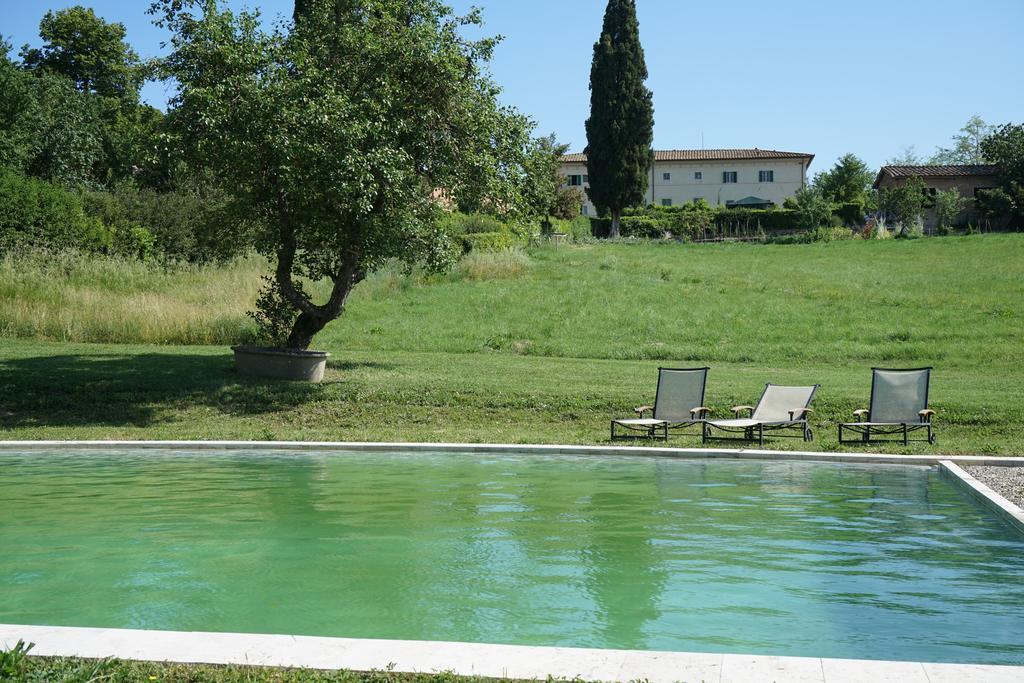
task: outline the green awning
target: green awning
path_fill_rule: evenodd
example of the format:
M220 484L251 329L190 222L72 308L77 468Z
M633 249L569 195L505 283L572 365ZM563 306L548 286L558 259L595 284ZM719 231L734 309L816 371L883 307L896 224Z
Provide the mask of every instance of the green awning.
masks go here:
M758 206L769 206L774 204L774 202L752 196L749 196L742 199L734 201L726 201L727 206L747 207Z

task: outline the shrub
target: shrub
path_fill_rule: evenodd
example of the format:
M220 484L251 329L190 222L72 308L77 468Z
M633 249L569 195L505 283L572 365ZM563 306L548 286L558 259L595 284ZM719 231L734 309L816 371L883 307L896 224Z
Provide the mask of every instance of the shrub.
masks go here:
M835 241L848 240L856 238L857 234L849 228L842 226L834 226L830 227L820 227L808 233L808 242L823 242L825 243Z
M150 231L141 225L128 223L117 227L114 237L113 251L124 256L141 259L147 259L153 257L155 252L155 237Z
M109 192L103 191L82 193L88 215L96 216L119 231L142 227L153 237L152 252L169 260L181 260L194 263L223 262L241 254L252 245L254 230L248 223L231 220L223 194L204 188L195 188L169 192L159 192L149 189L138 189L131 186L120 186Z
M658 218L651 216L637 215L635 216L622 216L620 224L620 234L624 237L631 237L649 239L662 239L670 229L670 222L663 218Z
M578 216L567 224L564 231L571 235L573 241L585 241L593 237L592 230L592 220L585 216Z
M79 195L56 185L10 172L2 172L0 176L0 251L24 247L54 249L82 249L92 251L108 249L113 243L113 232L98 218L87 216Z
M465 252L469 253L475 251L499 251L512 248L517 245L518 241L516 237L509 232L505 231L501 232L483 232L466 234L462 236L462 241Z
M813 187L802 187L796 191L795 196L796 203L795 218L797 226L801 229L809 231L815 230L831 225L832 215L832 205L820 190Z
M796 210L779 209L719 208L715 212L714 221L716 229L720 232L741 233L752 233L758 230L766 232L774 232L795 231L800 229Z
M595 217L589 219L590 225L590 231L592 236L598 238L606 238L609 236L611 228L611 219L606 217Z
M953 225L968 202L964 199L957 188L938 192L935 197L934 207L936 222L936 233L940 235L946 235L952 232Z
M509 228L495 217L490 215L477 213L471 214L453 213L448 216L445 222L450 234L454 236L470 234L505 232Z
M866 208L864 202L844 202L833 206L833 214L840 220L842 224L851 227L863 225L866 212Z
M918 177L911 177L903 185L884 189L881 194L880 206L886 217L901 227L900 233L906 232L918 223L922 216L925 198L924 193L924 182Z

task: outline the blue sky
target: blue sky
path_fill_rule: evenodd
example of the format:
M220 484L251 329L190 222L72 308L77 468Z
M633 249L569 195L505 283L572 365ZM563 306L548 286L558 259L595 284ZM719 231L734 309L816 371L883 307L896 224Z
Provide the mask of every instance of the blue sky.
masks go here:
M1024 51L1019 48L1019 29L1024 23L1024 0L799 0L708 2L681 0L638 0L638 12L656 106L656 148L757 147L816 153L812 172L824 169L845 152L854 152L875 168L911 144L925 156L941 145L975 112L991 123L1024 122ZM506 36L492 66L495 79L505 88L504 100L535 119L540 133L552 132L579 151L585 144L584 124L589 108L588 80L592 46L600 30L605 0L449 0L458 11L475 4L483 8L488 33ZM106 19L125 23L133 46L144 56L158 55L164 36L145 13L149 0L3 1L0 33L16 46L38 42L38 21L47 9L86 3ZM260 8L266 16L290 15L293 0L246 0L245 5ZM144 94L148 101L162 108L167 96L161 84L149 84Z

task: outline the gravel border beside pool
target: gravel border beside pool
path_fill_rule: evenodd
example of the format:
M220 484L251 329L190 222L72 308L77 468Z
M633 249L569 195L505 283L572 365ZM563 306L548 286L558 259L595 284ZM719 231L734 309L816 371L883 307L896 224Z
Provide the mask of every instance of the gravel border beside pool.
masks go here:
M973 476L1019 507L1024 508L1024 467L980 466L965 466L964 469Z

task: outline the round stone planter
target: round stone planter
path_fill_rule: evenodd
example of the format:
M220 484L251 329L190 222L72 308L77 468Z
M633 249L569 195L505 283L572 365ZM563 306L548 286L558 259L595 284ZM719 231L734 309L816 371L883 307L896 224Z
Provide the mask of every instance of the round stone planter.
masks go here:
M241 374L255 377L319 383L323 378L327 359L330 354L326 352L290 350L244 346L236 346L232 348L235 355L236 370Z

